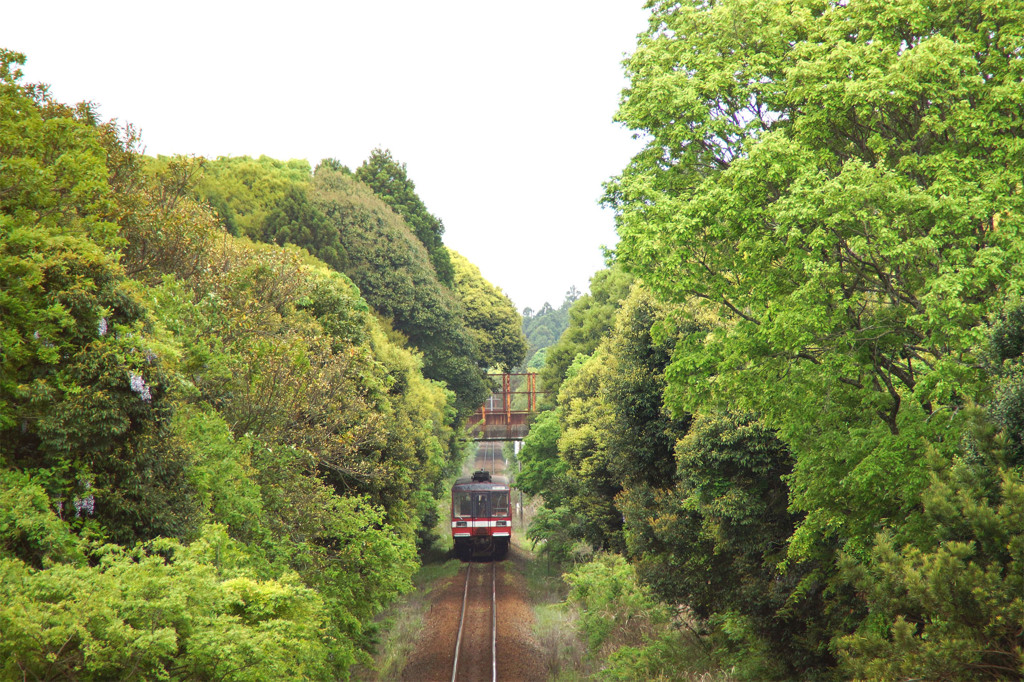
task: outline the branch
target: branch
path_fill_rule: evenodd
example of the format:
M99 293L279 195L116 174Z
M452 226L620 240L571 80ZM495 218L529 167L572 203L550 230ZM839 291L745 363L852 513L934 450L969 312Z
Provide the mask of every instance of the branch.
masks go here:
M730 310L736 315L747 321L760 325L760 321L741 311L723 296L722 295L721 300L716 299L706 294L698 292L690 292L690 295L694 297L703 299L726 306Z

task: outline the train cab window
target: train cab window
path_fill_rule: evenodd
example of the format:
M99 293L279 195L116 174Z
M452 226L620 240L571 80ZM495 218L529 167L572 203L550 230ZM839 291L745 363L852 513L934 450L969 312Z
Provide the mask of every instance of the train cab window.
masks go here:
M486 492L475 494L475 517L490 517L489 507L490 508L489 502L490 494Z
M509 493L504 491L500 492L495 492L491 493L492 514L496 517L504 517L509 516Z
M468 492L456 492L453 496L453 512L455 516L472 517L472 495Z

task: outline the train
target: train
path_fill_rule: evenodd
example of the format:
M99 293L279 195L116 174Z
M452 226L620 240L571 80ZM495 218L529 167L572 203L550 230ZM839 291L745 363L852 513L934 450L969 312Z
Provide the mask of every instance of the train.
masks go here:
M455 554L464 561L479 557L502 558L507 554L512 536L512 514L510 488L507 477L493 474L485 470L478 470L471 475L457 479L452 487L451 526Z

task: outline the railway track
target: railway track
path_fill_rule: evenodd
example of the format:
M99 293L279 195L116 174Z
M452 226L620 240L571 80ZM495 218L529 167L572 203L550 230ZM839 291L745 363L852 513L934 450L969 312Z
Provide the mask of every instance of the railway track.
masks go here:
M451 682L460 682L488 680L497 681L497 657L496 636L497 626L496 577L496 563L490 562L490 579L486 580L488 571L480 565L469 561L466 565L466 577L458 631L452 665Z
M504 473L504 463L501 445L491 442L485 442L480 444L478 449L476 462L477 464L476 468L489 471L493 474L495 473L500 474Z

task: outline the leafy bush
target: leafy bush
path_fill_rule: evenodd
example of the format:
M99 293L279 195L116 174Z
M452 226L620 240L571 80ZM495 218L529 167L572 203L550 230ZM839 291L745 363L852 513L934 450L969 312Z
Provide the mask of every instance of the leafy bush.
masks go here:
M857 586L872 611L855 633L837 639L845 669L852 678L867 680L898 680L910 677L970 680L1015 677L1024 671L1024 517L1024 478L1020 469L1005 469L1003 442L988 428L951 464L933 454L931 483L922 496L923 513L915 542L898 544L891 531L879 534L868 558L862 562L846 555L842 565L846 578ZM978 417L983 430L984 418Z
M578 625L587 642L590 657L602 662L595 678L606 680L631 680L706 679L703 674L717 669L714 658L693 629L691 617L683 610L677 611L656 599L638 580L634 569L622 556L603 553L563 577L571 587L566 603L578 610Z
M327 636L328 615L321 597L291 574L272 581L251 578L245 546L229 539L222 527L208 526L197 541L187 546L172 540L158 540L130 551L106 544L91 551L95 564L57 564L45 570L34 569L15 559L0 560L0 678L5 679L188 679L264 680L274 676L304 679L325 677L342 672L354 657L352 644Z
M605 553L563 576L570 587L567 603L580 608L579 625L587 640L592 654L608 648L614 649L625 644L637 644L650 637L655 628L669 622L671 615L669 608L659 602L637 581L634 569L622 556Z

